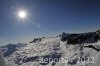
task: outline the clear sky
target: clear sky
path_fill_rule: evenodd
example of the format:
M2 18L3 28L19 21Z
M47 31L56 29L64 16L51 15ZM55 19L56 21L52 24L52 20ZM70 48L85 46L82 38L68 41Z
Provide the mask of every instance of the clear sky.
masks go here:
M27 42L31 40L33 40L34 37L44 36L48 36L60 34L64 31L65 32L71 33L72 32L83 32L94 31L100 28L100 0L0 0L0 45L2 45L10 43ZM24 19L19 18L18 15L18 11L19 11L22 10L26 11L27 15L28 16Z

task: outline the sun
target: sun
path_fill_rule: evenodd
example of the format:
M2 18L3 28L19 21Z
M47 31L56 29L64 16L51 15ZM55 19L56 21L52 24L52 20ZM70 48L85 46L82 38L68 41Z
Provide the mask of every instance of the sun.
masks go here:
M27 15L25 11L20 11L19 10L18 15L20 18L25 18L26 16Z

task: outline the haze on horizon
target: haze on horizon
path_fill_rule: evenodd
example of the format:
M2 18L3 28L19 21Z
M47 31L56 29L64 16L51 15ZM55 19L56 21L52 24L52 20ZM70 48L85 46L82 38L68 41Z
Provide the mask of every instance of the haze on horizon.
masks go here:
M31 40L33 40L34 37L47 36L57 35L62 33L63 31L68 33L79 32L89 32L98 30L100 27L100 0L0 0L0 34L0 45L2 45L10 43L27 42ZM18 12L21 10L23 10L27 13L23 14L25 15L27 14L26 18L24 19L18 17ZM22 14L21 16L23 16Z

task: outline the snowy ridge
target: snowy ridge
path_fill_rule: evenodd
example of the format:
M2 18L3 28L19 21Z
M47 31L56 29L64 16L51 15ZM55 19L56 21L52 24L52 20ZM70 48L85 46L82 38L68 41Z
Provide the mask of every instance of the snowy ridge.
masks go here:
M5 58L7 65L8 66L81 66L79 65L86 66L99 66L100 62L100 51L99 53L100 47L100 43L99 38L94 40L96 41L95 42L86 42L87 40L90 41L91 38L92 37L92 41L94 39L93 37L95 36L99 36L99 32L97 33L98 32L94 33L91 34L93 35L90 35L91 33L87 34L85 34L86 37L85 37L86 39L86 40L83 41L79 43L75 42L77 41L73 42L72 41L70 45L70 41L69 43L68 40L71 39L71 42L73 38L73 40L77 40L75 39L80 36L80 34L76 36L75 34L74 37L69 34L66 35L66 36L62 34L62 35L55 37L46 37L40 38L38 39L40 40L36 39L31 42L27 44L20 44L12 45L12 44L5 46L1 47L4 49L3 52L5 56L6 54ZM49 58L53 60L47 60L44 62L40 62L42 58L43 59L49 59ZM55 58L58 59L54 63ZM87 37L89 37L87 36L88 34L90 37L89 38L86 38ZM10 49L8 48L12 48L12 50ZM77 39L78 40L79 40L79 38ZM63 39L62 37L63 35ZM63 62L62 60L63 58ZM73 43L75 44L72 44ZM97 49L99 50L96 50Z

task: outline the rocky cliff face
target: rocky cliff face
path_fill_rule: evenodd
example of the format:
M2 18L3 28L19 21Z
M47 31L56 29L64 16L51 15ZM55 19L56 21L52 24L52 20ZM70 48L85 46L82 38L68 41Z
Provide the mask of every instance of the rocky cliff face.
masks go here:
M99 30L95 32L82 33L78 34L80 33L76 34L77 33L69 34L68 34L64 32L61 34L61 41L67 41L68 44L78 44L87 43L91 43L98 42L99 39L100 41L100 30Z

